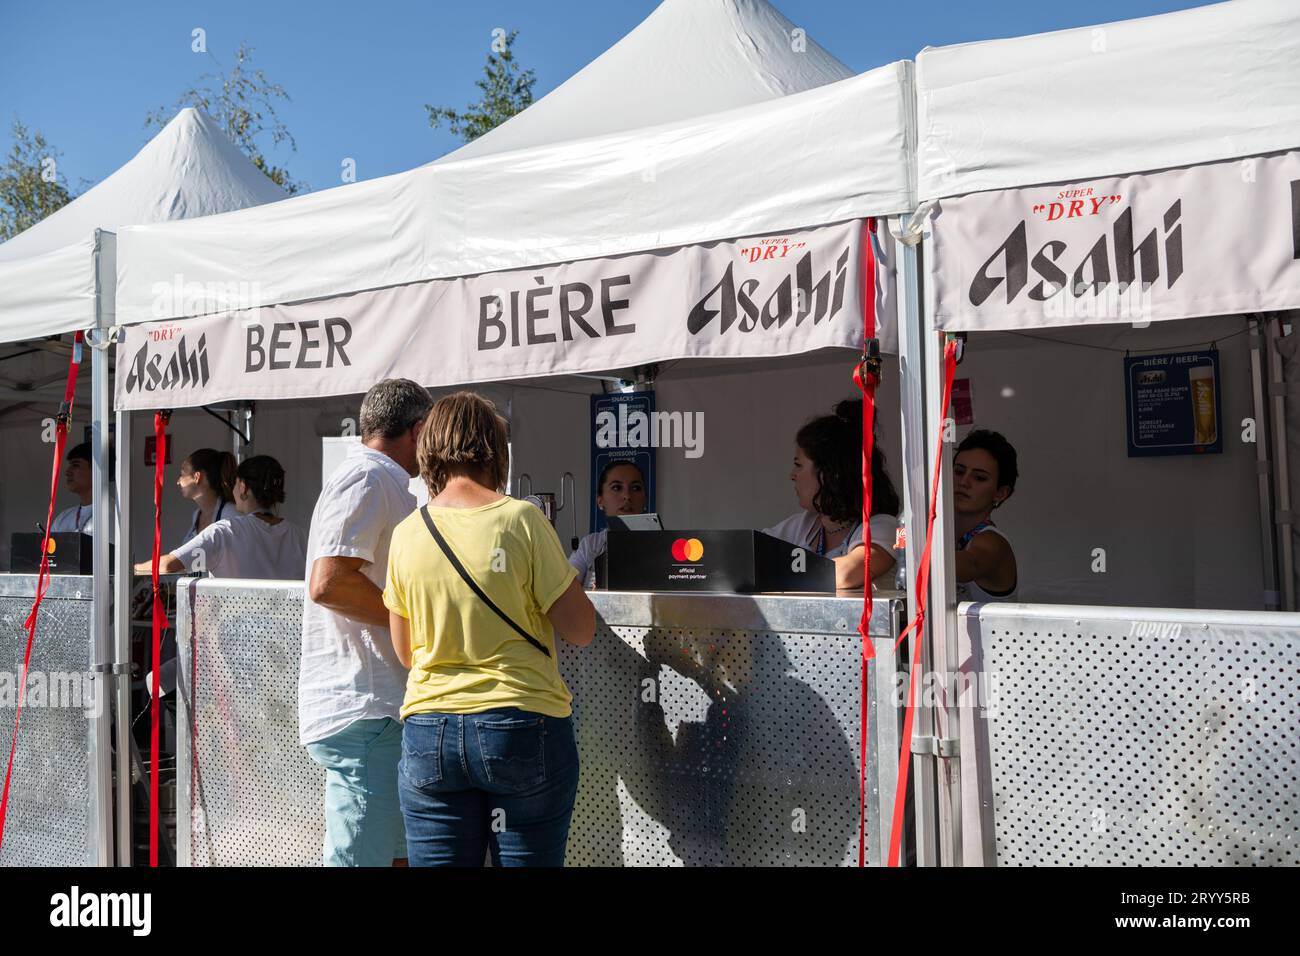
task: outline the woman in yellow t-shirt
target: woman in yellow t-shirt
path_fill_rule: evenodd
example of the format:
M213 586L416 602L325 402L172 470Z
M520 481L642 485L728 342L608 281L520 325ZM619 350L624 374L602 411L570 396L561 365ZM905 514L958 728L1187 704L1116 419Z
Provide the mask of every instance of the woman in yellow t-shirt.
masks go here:
M562 866L578 781L578 754L571 719L571 696L556 668L556 638L584 647L594 638L595 612L548 521L533 505L502 495L508 461L506 425L492 403L468 391L438 400L422 430L417 452L420 473L429 487L430 503L401 522L392 534L384 596L395 654L410 669L401 716L404 722L399 787L411 866L480 866L488 849L497 866Z

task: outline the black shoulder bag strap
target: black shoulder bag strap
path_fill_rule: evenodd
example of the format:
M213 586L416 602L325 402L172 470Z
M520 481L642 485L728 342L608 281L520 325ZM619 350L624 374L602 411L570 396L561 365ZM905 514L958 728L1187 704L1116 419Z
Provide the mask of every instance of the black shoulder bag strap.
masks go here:
M544 645L529 634L495 604L476 583L454 553L446 540L438 530L426 506L419 509L427 528L449 561L476 596L517 633L549 658L551 653Z

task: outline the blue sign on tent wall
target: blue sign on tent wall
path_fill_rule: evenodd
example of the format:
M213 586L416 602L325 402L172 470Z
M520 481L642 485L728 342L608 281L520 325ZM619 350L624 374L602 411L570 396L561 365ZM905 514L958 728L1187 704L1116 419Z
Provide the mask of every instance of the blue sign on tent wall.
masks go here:
M1129 457L1221 453L1223 448L1219 353L1213 350L1125 357L1127 444Z
M655 392L648 391L595 395L591 397L591 420L592 434L591 457L591 533L606 528L605 515L596 504L599 476L606 466L614 462L628 462L637 466L644 478L648 511L655 512L655 449L649 445L648 437L639 433L630 435L627 424L634 413L641 413L643 421L651 419L655 410Z

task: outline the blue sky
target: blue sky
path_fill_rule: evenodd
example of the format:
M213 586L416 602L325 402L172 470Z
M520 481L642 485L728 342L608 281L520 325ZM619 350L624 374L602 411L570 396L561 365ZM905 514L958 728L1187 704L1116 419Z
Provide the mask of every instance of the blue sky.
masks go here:
M536 71L538 97L564 81L628 32L657 5L657 0L322 0L306 3L235 0L126 0L120 3L0 0L0 152L11 148L10 123L15 116L43 132L62 155L60 169L74 185L97 182L128 160L151 136L142 126L148 111L169 104L214 63L191 49L191 30L204 28L209 52L227 67L241 39L254 47L254 63L292 95L279 113L298 143L298 151L267 150L271 158L316 190L339 184L341 159L354 157L359 180L394 173L435 159L459 145L447 131L429 129L423 103L461 107L472 99L494 27L520 30L516 53L522 64ZM785 15L857 72L914 55L923 47L1040 32L1148 15L1201 5L1197 0L937 0L885 3L866 0L775 0Z

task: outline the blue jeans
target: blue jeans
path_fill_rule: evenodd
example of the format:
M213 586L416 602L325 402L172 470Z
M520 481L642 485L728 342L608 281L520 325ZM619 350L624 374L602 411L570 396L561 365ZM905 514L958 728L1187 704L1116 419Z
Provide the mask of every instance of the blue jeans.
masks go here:
M493 866L562 866L579 777L578 753L571 718L555 718L514 708L499 708L469 715L427 713L410 715L404 722L398 789L406 828L410 866L482 866L489 850Z
M392 718L356 720L340 732L306 746L309 756L326 770L325 807L326 830L323 858L324 866L349 866L390 867L393 861L406 856L403 822L397 791L397 770L401 749L401 724Z

